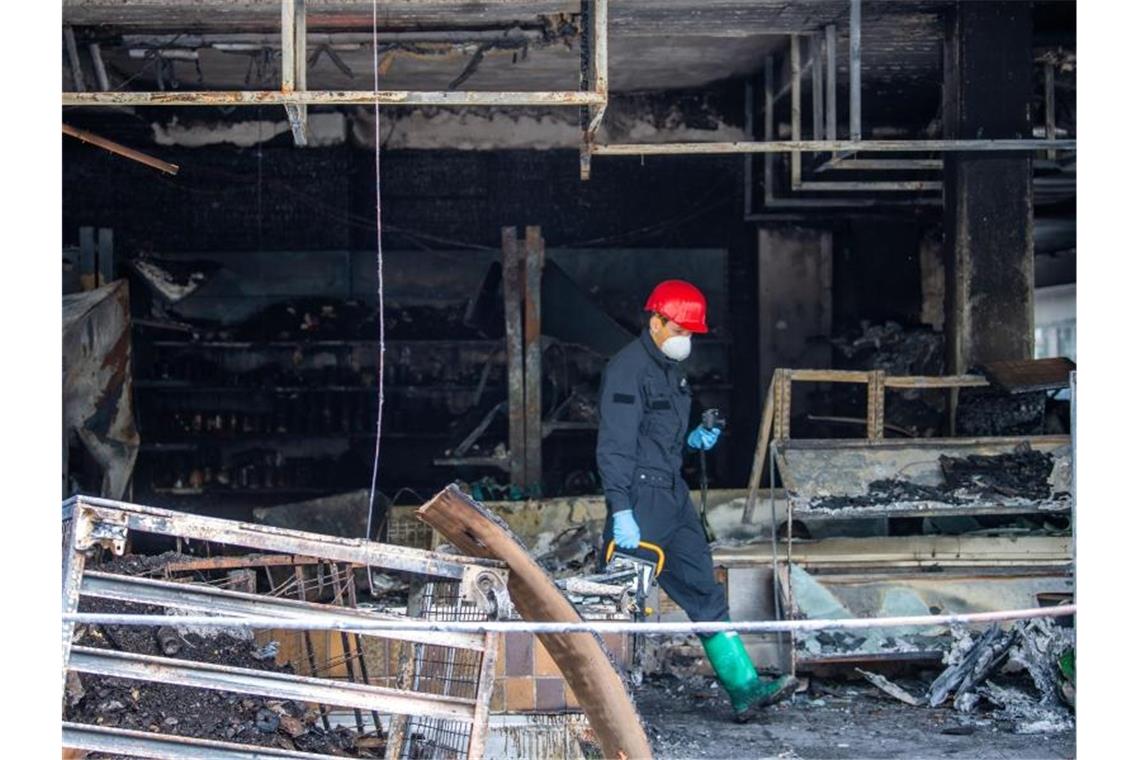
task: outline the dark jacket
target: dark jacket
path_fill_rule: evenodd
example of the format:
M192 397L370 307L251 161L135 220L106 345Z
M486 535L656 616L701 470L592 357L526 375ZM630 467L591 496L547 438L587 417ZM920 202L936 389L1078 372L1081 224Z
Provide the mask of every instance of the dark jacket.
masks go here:
M638 481L671 488L681 484L681 465L691 408L690 389L679 362L666 358L645 329L637 340L630 343L612 358L604 371L599 399L599 431L596 451L598 467L607 501L613 512L631 508L633 488Z

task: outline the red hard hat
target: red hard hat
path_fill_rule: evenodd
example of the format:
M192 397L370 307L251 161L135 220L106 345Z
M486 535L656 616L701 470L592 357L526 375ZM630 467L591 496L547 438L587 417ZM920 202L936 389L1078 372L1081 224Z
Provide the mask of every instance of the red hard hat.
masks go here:
M685 330L701 334L709 332L706 322L707 305L705 297L697 287L683 280L667 280L658 284L651 293L644 307L646 311L657 313L676 323Z

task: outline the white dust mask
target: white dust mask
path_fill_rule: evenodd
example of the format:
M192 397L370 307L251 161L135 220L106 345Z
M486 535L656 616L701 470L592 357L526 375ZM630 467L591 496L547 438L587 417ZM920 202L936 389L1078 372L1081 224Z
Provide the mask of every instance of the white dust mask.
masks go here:
M661 348L662 353L669 358L678 361L683 361L689 357L691 350L691 340L690 336L672 336L663 341Z

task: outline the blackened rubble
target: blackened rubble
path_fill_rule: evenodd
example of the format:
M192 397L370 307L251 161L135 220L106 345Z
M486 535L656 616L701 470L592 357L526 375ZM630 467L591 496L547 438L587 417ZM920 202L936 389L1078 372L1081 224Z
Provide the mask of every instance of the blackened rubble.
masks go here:
M970 455L966 457L951 457L943 455L939 458L944 482L936 486L928 486L896 479L880 479L871 482L866 494L825 496L812 501L808 508L824 510L879 507L902 503L931 502L952 505L970 504L982 499L1022 499L1034 501L1046 500L1054 496L1049 481L1054 465L1054 458L1052 454L1031 449L1024 441L1012 453L993 455Z

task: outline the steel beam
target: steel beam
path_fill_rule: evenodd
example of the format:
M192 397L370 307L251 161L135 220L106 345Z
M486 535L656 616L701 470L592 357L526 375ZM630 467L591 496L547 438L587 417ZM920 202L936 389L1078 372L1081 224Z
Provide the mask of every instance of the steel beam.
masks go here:
M592 151L589 149L594 142L608 102L608 0L582 0L591 4L589 16L589 29L583 30L583 34L588 36L588 43L583 39L582 44L588 44L589 54L588 73L588 91L603 98L599 104L590 105L587 110L580 156L580 180L590 179Z
M523 320L524 345L525 429L525 485L528 495L541 496L542 462L542 397L541 285L544 262L544 243L540 227L530 226L526 227Z
M439 578L463 579L466 567L474 565L497 570L502 564L475 557L464 557L358 539L350 539L239 522L149 507L95 497L81 496L68 500L77 515L85 514L96 520L112 524L121 523L129 530L167 535L246 547L256 550L315 556L332 561L346 562L392 570L416 573Z
M817 140L825 139L823 122L824 118L823 68L822 49L822 41L819 34L813 34L810 40L811 55L812 89L812 139Z
M1055 68L1053 62L1050 60L1045 62L1045 137L1049 140L1056 140L1055 101L1055 83L1054 78ZM1047 152L1047 159L1056 160L1057 153L1054 148Z
M855 141L862 140L861 107L861 0L850 0L849 77L849 102L850 140Z
M483 639L477 634L464 635L380 632L363 628L355 629L351 627L354 623L382 620L402 620L402 616L361 610L349 607L334 607L297 600L220 589L210 586L88 571L83 577L80 588L80 595L129 602L143 603L184 610L241 617L278 617L291 620L311 619L313 629L325 629L329 623L336 624L339 630L360 635L371 635L470 650L482 651Z
M307 30L305 0L282 0L282 93L289 93L306 90L307 72ZM294 139L295 145L302 147L308 144L307 104L286 104L285 109Z
M472 723L475 715L475 700L413 692L356 683L297 676L274 671L261 671L222 665L85 647L73 647L69 664L70 670L109 677L123 678L290 700L437 718Z
M786 141L768 140L764 141L671 143L596 144L591 148L595 155L624 156L695 154L699 155L765 153L819 152L830 151L875 152L981 152L1005 151L1024 152L1053 148L1061 150L1076 150L1076 140L1007 139L991 140L944 140L870 140L854 142L849 140L833 141Z
M399 90L327 91L318 90L287 93L272 90L268 91L174 91L142 92L120 91L94 93L80 92L62 93L62 106L246 106L295 104L316 105L351 105L466 107L532 106L540 107L601 105L606 99L590 91L403 91Z
M826 139L832 141L837 140L837 50L836 27L833 23L825 26L825 43L827 59L826 80Z
M523 486L526 482L525 452L526 444L524 364L524 354L521 311L521 287L519 247L516 228L504 227L501 232L503 252L502 275L504 306L508 387L508 454L510 461L510 478L512 484Z
M270 746L256 746L196 738L68 722L63 722L62 747L119 756L162 758L166 760L249 760L253 757L262 758L286 758L298 760L327 760L328 755L286 750Z
M789 49L791 84L791 141L800 142L802 138L802 97L801 66L799 36L791 35L789 42ZM792 151L790 158L791 189L799 190L802 177L802 153L798 151Z
M803 191L853 192L915 192L938 191L942 190L942 183L938 181L808 181L800 182L795 189Z
M108 77L99 44L93 42L88 45L88 50L91 57L96 77L100 90L106 91L111 89Z

